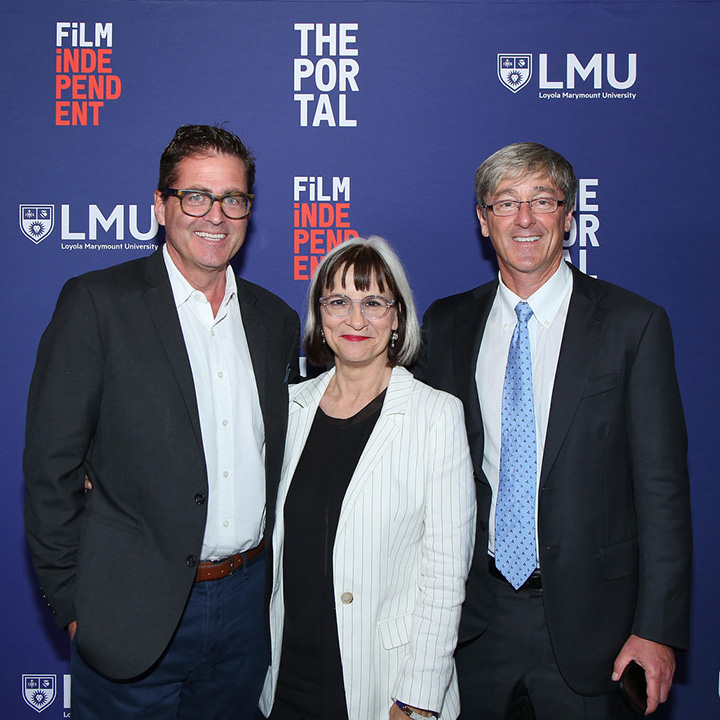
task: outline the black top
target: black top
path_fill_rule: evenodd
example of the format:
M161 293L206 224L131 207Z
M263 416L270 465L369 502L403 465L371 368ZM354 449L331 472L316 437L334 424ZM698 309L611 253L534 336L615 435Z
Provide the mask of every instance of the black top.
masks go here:
M347 713L336 623L333 578L333 548L343 499L355 469L380 413L385 395L384 391L350 419L329 418L319 407L297 467L284 505L285 533L283 570L285 592L285 619L281 659L276 697L271 718L347 718Z

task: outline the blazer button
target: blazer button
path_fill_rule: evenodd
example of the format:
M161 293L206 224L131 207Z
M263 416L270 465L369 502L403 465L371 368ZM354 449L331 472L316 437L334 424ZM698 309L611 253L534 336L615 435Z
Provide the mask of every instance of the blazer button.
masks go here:
M352 603L354 599L353 594L349 592L345 592L341 595L340 599L342 603L347 605Z
M188 555L186 558L186 562L187 566L191 567L195 567L197 563L197 561L196 557L192 555Z
M205 504L206 500L206 495L201 493L197 493L194 498L195 503L199 505L201 505Z

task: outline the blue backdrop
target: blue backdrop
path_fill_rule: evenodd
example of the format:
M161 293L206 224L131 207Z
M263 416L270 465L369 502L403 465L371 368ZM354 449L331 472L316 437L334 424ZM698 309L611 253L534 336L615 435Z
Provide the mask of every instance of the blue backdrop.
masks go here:
M1 272L7 307L2 316L2 463L8 495L0 510L0 537L8 561L0 609L4 645L0 678L0 716L69 718L67 637L54 624L41 598L23 538L21 461L26 396L37 344L66 278L148 253L156 242L151 207L160 153L180 123L224 123L247 141L258 157L257 197L246 244L235 264L242 275L273 290L300 311L311 269L333 243L350 235L382 234L393 243L407 265L421 312L434 298L477 286L497 272L488 248L482 241L474 211L473 172L481 160L508 143L533 139L556 149L572 161L582 184L574 228L566 240L568 257L583 270L636 291L667 307L674 328L679 376L688 420L695 546L692 649L682 656L672 699L658 717L691 720L719 717L720 627L716 553L719 493L712 451L718 432L717 321L709 306L720 258L713 225L717 211L720 4L716 2L474 2L232 2L28 0L3 6L0 89L6 119L0 141L3 163L0 223L6 256ZM32 689L40 689L46 699L32 707Z

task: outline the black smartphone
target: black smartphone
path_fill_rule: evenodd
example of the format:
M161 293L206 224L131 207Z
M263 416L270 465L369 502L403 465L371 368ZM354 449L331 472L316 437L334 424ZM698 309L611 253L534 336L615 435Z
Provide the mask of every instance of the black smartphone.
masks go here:
M626 667L619 681L619 686L620 692L629 707L636 713L640 715L645 715L647 708L647 688L645 674L643 668L634 661L631 661Z

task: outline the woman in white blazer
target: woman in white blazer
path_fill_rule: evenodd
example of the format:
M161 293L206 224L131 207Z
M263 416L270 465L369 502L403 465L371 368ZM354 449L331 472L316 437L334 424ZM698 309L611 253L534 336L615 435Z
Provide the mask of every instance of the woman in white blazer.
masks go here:
M419 382L404 368L416 358L420 344L420 330L409 285L399 259L383 239L352 239L331 250L317 269L310 288L304 344L309 361L317 366L334 361L335 368L313 380L291 387L288 431L273 540L273 586L270 607L272 660L261 699L261 710L272 720L338 720L397 720L412 717L458 718L459 704L453 656L474 539L475 517L474 483L461 402Z

